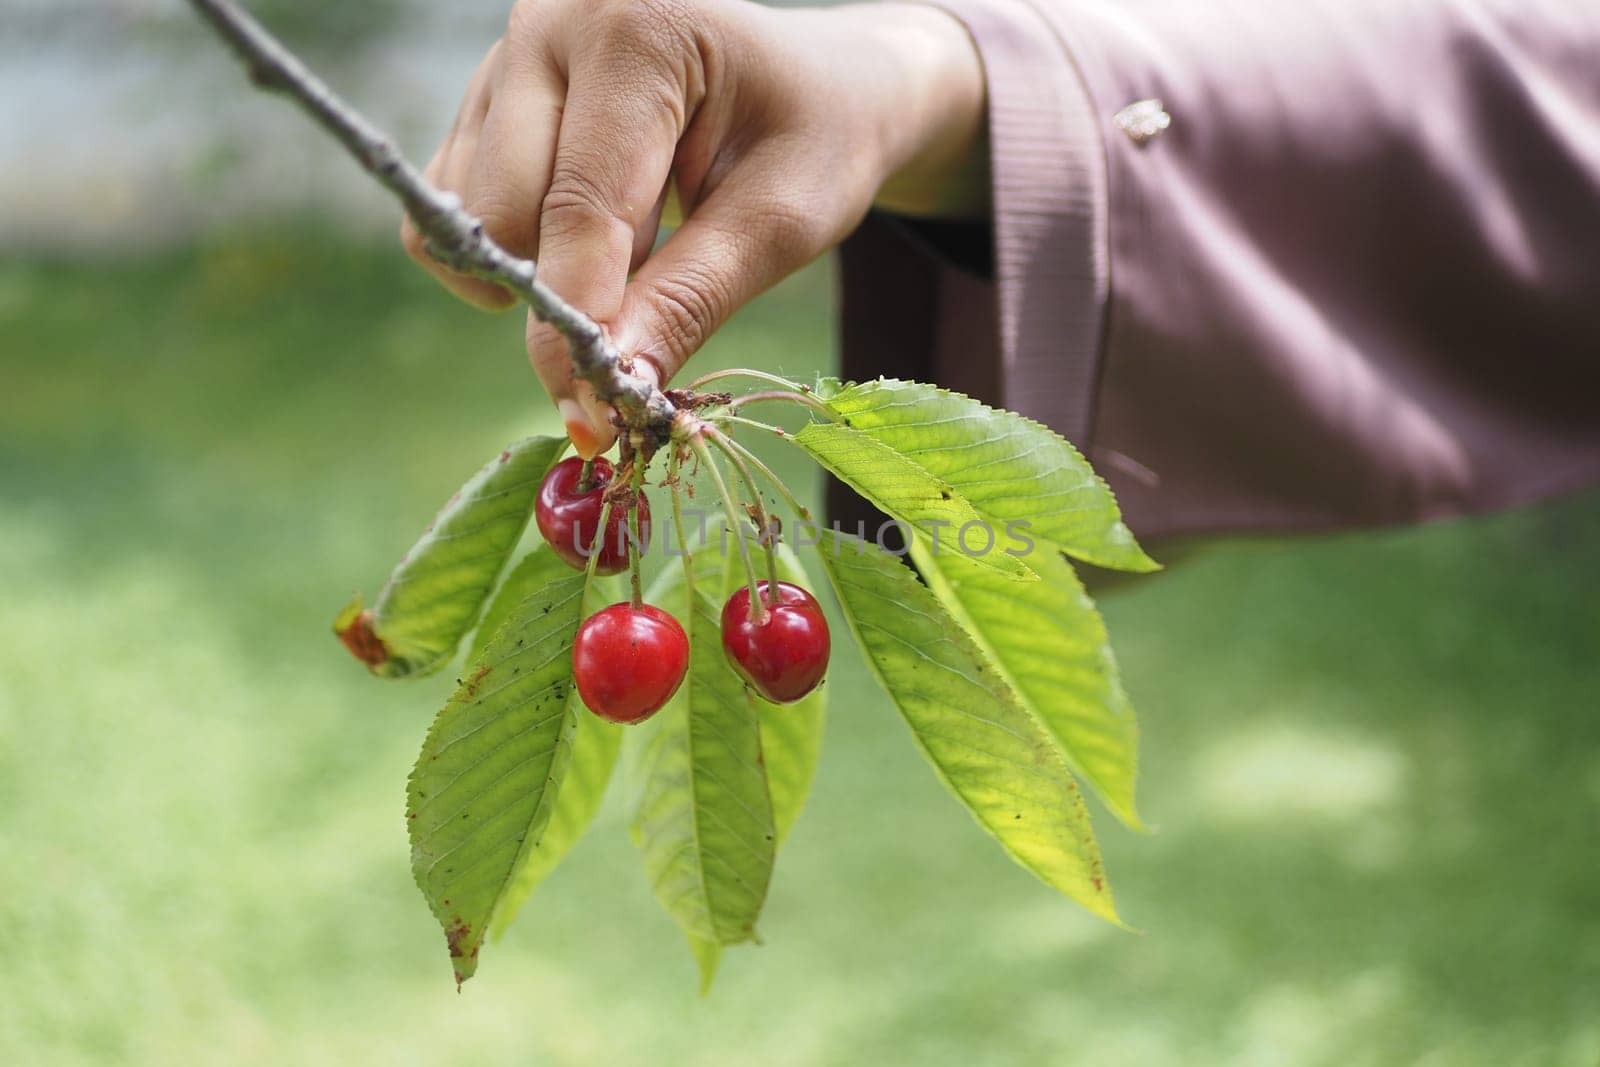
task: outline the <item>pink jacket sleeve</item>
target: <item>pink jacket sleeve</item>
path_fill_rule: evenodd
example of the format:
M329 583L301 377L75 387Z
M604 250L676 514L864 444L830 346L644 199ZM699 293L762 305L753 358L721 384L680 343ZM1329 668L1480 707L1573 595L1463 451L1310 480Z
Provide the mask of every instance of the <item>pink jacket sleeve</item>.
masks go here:
M868 224L843 251L845 373L927 374L1049 423L1086 450L1117 491L1133 529L1146 538L1205 532L1328 528L1420 519L1515 504L1600 481L1600 4L1573 0L1125 0L939 0L972 31L988 71L994 200L992 279L966 275L880 219Z

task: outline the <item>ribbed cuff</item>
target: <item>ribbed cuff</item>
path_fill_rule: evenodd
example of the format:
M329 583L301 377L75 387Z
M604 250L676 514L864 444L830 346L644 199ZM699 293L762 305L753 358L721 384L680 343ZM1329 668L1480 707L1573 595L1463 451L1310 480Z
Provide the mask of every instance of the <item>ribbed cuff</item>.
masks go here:
M987 78L993 207L994 267L997 286L1003 404L1052 426L1082 448L1089 447L1109 287L1106 166L1101 127L1073 58L1050 24L1026 0L932 0L964 23L978 46Z

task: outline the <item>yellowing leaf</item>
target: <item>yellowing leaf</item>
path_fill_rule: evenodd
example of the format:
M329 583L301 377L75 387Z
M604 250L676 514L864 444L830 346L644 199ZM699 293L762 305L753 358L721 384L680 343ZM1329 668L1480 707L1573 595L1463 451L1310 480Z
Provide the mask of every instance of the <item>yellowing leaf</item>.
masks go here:
M982 514L998 524L1026 521L1033 535L1054 542L1076 558L1102 567L1143 573L1160 567L1142 551L1122 519L1113 494L1077 449L1049 428L1012 412L991 408L969 397L922 383L883 379L828 389L824 402L844 423L948 484Z
M999 579L959 554L933 552L915 543L911 556L935 593L982 648L1073 769L1095 787L1118 818L1133 829L1141 826L1134 802L1138 735L1133 710L1124 692L1102 619L1067 561L1046 543L1028 559L1041 581L1025 585Z
M1099 916L1118 923L1099 848L1082 797L1059 751L970 636L907 567L874 546L850 543L827 531L818 549L846 616L872 670L912 730L917 743L947 787L1011 857L1041 879Z
M889 516L908 525L918 536L940 538L949 547L960 529L974 523L993 533L991 550L972 557L980 564L1016 579L1030 580L1034 577L1021 559L1005 550L1000 534L952 484L934 475L893 448L860 431L838 423L809 422L790 439L810 453L819 463Z

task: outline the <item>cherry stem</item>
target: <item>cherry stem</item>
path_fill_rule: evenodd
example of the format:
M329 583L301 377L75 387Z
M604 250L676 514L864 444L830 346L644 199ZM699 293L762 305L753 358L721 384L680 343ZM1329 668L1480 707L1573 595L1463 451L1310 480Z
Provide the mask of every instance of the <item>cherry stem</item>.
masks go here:
M762 474L796 514L800 518L808 522L812 520L810 509L800 502L789 488L756 454L729 435L719 433L719 437L726 447L735 451L749 464ZM741 419L740 422L753 422ZM785 436L779 432L778 436Z
M763 381L779 386L791 392L800 393L806 391L799 384L777 375L762 371L742 368L732 368L710 372L689 383L685 388L689 390L695 390L711 382L732 377L738 377Z
M814 397L808 394L774 391L757 391L734 397L724 408L730 412L745 404L756 402L769 401L787 402L803 406L820 414L830 422L837 422L838 418L833 411Z
M683 521L680 486L680 473L681 465L678 448L674 446L670 450L667 471L667 479L670 490L673 521L682 552L686 598L692 618L696 605L692 558Z
M715 428L708 427L705 434L724 454L739 472L753 499L758 529L757 539L764 549L769 577L768 598L776 598L779 582L775 548L777 533L773 528L772 520L766 509L760 486L749 466L736 450L730 447L727 437ZM752 605L752 618L756 618L756 608Z
M758 621L765 609L760 596L758 578L742 531L743 527L736 508L734 499L715 459L705 442L704 433L698 433L691 438L691 444L702 466L706 468L714 481L722 501L730 529L737 540L746 575L751 598L753 617Z
M636 610L642 606L642 566L643 542L641 534L641 504L644 479L644 466L641 452L635 447L633 454L632 500L629 509L629 519L631 534L631 544L629 548L631 603Z
M612 504L610 500L603 500L597 532L594 540L591 544L588 558L585 567L585 596L596 575L599 556L604 544L604 539Z
M710 420L716 423L731 423L749 426L753 428L763 430L778 436L787 436L787 432L781 427L746 417L728 413L724 411L711 416Z
M583 461L580 471L580 475L575 488L578 493L588 494L593 488L593 479L592 475L594 460L590 458Z

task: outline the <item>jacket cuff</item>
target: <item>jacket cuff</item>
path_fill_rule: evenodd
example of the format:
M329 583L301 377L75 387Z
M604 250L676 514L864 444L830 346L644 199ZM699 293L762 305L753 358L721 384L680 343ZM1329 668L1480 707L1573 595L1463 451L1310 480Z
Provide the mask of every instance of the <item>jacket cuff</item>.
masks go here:
M1027 0L934 0L964 24L978 46L987 79L993 208L993 263L997 297L1000 403L1051 426L1083 449L1088 449L1109 288L1106 163L1100 124L1074 58L1054 29Z

